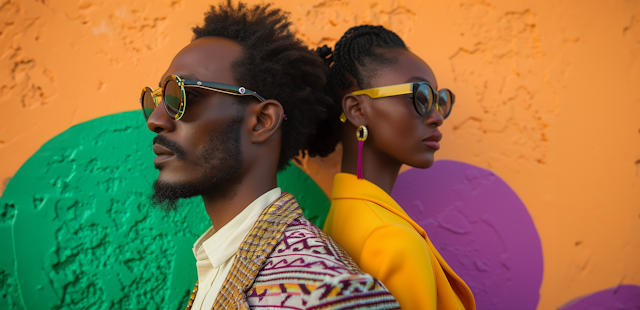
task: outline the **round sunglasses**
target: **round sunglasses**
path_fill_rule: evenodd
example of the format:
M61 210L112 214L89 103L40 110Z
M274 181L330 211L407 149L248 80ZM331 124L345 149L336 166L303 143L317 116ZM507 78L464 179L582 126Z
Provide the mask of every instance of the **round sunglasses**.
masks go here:
M170 75L164 78L160 88L154 90L149 87L144 87L139 100L145 120L149 118L158 105L160 100L164 103L164 107L168 115L178 120L185 114L187 100L186 99L185 87L195 87L214 91L235 96L253 96L262 102L266 100L256 93L242 87L219 83L194 80L186 80L174 75Z
M428 116L434 109L445 119L450 115L455 99L455 95L448 89L443 89L437 92L428 82L415 82L413 83L408 83L367 89L356 91L350 94L357 95L367 95L373 99L408 94L412 94L413 105L418 114L422 116ZM342 122L346 122L346 117L343 112L340 118Z

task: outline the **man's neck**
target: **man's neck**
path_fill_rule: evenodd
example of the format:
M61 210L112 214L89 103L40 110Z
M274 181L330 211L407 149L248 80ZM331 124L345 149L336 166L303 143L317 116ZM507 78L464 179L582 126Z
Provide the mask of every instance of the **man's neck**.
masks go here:
M202 195L203 201L205 205L206 211L216 231L220 229L228 223L239 214L248 206L259 197L270 190L277 187L277 180L275 175L271 178L266 179L262 178L245 178L227 192L229 193L223 197L218 196Z

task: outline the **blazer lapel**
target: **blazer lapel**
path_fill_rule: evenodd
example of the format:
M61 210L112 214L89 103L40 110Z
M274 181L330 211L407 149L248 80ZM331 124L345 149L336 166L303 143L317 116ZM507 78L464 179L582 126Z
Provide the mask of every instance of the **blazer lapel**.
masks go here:
M245 292L249 291L255 279L280 240L285 230L294 219L303 216L303 212L299 207L295 199L291 194L283 192L282 196L267 207L260 216L249 233L245 238L237 252L232 266L213 305L213 309L249 309Z

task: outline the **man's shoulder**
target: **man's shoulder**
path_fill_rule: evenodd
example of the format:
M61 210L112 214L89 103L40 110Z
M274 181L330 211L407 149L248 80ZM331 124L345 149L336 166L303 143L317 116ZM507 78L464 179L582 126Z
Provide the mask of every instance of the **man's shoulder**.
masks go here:
M293 268L303 268L324 269L329 274L336 275L349 273L358 274L363 273L350 256L346 253L342 247L338 244L322 230L303 217L301 217L292 221L285 231L281 239L268 259L268 264L273 263L277 264L283 261L296 262L288 265Z
M300 217L292 221L264 265L247 296L249 304L272 307L283 307L304 309L308 307L327 307L333 309L355 309L359 308L376 309L398 309L395 299L380 282L371 276L362 272L359 268L340 246L333 241L328 235L304 218Z

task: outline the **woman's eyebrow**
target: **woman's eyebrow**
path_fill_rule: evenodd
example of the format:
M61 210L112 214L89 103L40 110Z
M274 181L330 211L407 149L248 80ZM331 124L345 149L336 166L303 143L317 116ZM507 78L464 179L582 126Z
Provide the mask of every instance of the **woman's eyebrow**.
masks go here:
M422 77L415 76L408 79L407 82L411 83L412 82L426 82L430 84L437 90L438 88L437 82L435 83L432 82Z
M410 78L406 81L409 82L430 82L427 79L420 77L415 76Z

